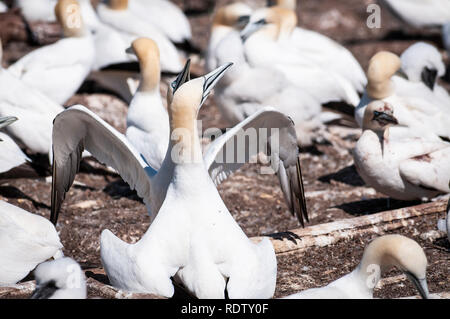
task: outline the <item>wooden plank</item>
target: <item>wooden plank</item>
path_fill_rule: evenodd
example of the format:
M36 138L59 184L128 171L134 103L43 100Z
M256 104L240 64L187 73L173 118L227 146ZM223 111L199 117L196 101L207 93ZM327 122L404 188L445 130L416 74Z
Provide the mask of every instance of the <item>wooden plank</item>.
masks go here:
M443 201L437 201L416 206L403 208L354 218L346 219L324 224L316 225L304 228L298 228L290 231L291 235L289 238L278 239L268 236L271 240L274 246L275 252L279 254L305 249L309 247L323 247L334 244L341 240L350 239L357 235L378 234L382 234L386 232L414 225L416 217L441 213L445 212L447 203ZM264 237L255 237L251 239L255 242L259 242Z

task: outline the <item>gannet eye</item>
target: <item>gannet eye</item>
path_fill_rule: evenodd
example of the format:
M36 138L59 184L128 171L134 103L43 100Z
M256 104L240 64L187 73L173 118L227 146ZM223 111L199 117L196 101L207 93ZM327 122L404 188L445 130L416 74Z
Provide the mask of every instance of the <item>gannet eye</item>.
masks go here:
M261 19L256 22L254 23L258 25L262 25L267 24L267 21L265 19Z
M175 81L171 83L172 90L173 89L174 89L174 91L177 85L177 82Z
M248 15L244 15L246 16L242 16L238 17L238 21L237 19L238 24L247 24L249 22L250 16Z

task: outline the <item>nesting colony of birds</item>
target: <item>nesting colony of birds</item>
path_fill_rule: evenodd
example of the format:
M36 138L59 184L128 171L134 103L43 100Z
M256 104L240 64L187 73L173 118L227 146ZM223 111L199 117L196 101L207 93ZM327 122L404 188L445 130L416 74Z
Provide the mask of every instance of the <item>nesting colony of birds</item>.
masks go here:
M0 298L254 298L449 298L450 170L450 2L446 0L321 1L299 0L254 1L161 0L0 0Z

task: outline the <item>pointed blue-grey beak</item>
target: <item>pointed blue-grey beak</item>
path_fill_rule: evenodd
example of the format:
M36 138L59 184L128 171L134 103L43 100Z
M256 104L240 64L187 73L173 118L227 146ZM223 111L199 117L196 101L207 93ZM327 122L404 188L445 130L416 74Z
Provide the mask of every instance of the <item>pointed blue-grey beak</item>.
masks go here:
M202 106L203 104L213 89L218 82L223 76L227 70L228 69L234 64L232 63L226 63L209 73L203 76L204 80L203 90L203 94L201 104Z

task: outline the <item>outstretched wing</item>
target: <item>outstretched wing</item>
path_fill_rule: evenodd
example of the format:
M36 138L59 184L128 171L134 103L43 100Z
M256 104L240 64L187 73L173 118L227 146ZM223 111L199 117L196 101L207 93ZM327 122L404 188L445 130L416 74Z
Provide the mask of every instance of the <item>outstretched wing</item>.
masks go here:
M125 136L121 134L95 114L80 104L68 109L56 116L53 127L53 172L51 206L51 222L56 223L59 211L66 192L70 189L76 174L79 170L81 158L84 148L101 162L114 168L138 195L148 204L150 200L150 191L151 187L149 177L153 176L158 172L146 163L144 159L127 140Z
M296 215L300 223L304 226L304 219L308 220L300 162L295 128L294 124L290 118L271 107L266 107L252 115L216 139L210 145L204 155L204 161L210 175L216 186L246 163L256 156L260 151L271 157L271 164L277 173L286 202L292 214Z

